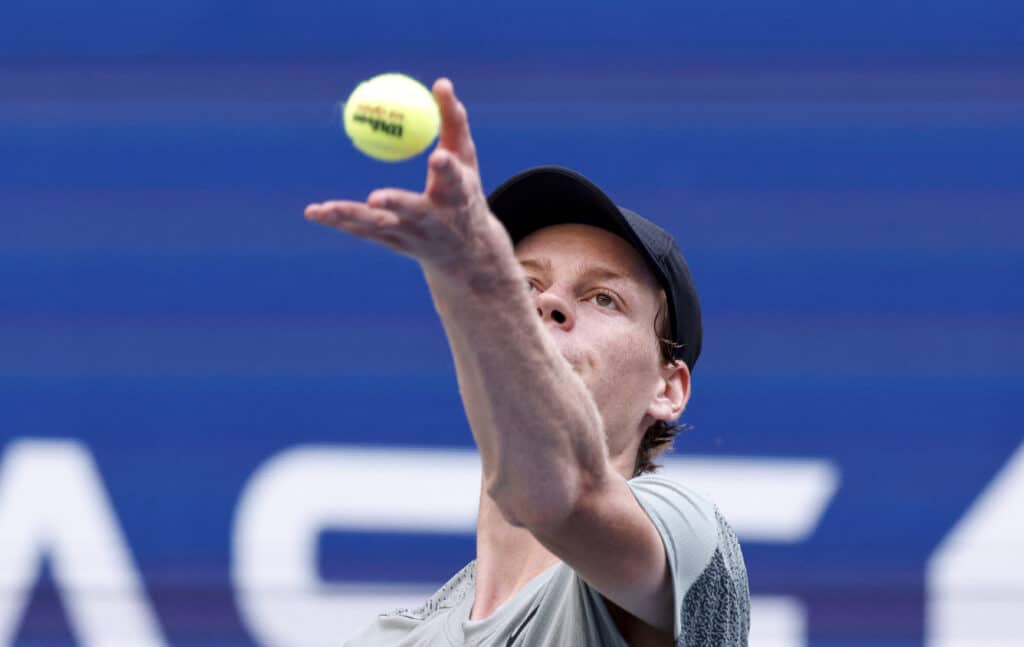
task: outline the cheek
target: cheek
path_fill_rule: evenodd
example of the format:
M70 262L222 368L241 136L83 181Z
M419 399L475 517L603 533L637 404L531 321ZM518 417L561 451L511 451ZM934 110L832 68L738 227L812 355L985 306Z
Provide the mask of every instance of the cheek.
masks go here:
M609 394L632 395L649 391L658 378L657 368L659 355L652 334L643 334L631 326L629 327L608 327L601 334L592 336L595 343L587 345L586 361L585 366L587 370L593 372L593 376L602 382Z

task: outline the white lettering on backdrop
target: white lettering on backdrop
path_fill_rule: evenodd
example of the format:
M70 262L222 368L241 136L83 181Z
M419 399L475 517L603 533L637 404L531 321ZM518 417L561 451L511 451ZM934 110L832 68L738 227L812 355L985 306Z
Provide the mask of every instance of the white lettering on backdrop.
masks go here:
M317 446L291 449L271 459L254 474L241 497L234 528L232 574L244 620L253 634L269 647L311 647L331 644L359 629L383 609L420 604L434 589L420 584L386 586L370 583L327 584L319 578L316 551L318 536L325 530L399 531L421 533L473 533L481 479L478 454L470 450L428 450ZM802 541L812 532L838 485L837 470L828 462L811 460L686 458L665 460L664 474L710 494L741 537L785 544ZM752 643L769 647L800 647L806 643L806 614L798 600L781 596L755 596L752 602Z
M0 645L10 645L45 557L50 561L54 579L78 642L88 647L161 647L165 644L148 602L140 579L90 453L75 441L20 440L9 443L0 463Z
M1024 611L1024 442L939 546L928 565L927 588L929 599L927 610L928 647L1018 647L1023 644L1024 631L1021 616Z

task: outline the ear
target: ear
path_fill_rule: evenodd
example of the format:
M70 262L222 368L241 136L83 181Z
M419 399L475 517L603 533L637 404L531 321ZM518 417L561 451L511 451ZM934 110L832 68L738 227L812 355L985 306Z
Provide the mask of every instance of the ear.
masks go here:
M648 409L647 413L655 420L670 422L676 420L683 412L690 397L691 389L691 382L689 369L683 361L677 361L662 367L658 390Z

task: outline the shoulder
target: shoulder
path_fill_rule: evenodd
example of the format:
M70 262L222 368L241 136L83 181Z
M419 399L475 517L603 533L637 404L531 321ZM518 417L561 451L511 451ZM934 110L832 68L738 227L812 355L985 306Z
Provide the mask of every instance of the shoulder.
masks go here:
M719 528L724 519L711 499L705 495L677 481L657 475L646 474L627 481L629 486L640 505L652 520L669 552L673 548L685 549L694 558L701 556L708 560L719 539Z
M468 564L443 585L420 606L409 608L400 608L381 614L382 617L400 617L422 621L429 619L440 611L454 607L475 591L476 560Z
M475 563L470 563L433 594L420 606L396 609L378 614L371 622L343 643L343 647L388 647L400 644L431 644L444 638L451 615L473 590L475 574Z
M707 564L716 549L739 557L739 544L735 534L722 513L709 496L675 480L654 474L645 474L627 481L637 500L656 526L671 557L672 548L682 549L694 558L704 556L703 566Z
M719 633L732 636L737 640L725 644L746 644L746 636L749 626L749 590L745 565L738 540L722 513L709 497L679 482L658 475L643 475L629 481L629 485L640 504L651 518L661 537L672 574L676 601L675 635L685 632L691 638ZM694 644L705 644L698 639Z
M647 473L626 481L635 494L647 497L663 498L695 509L703 513L713 512L717 507L707 495L673 479L661 475Z

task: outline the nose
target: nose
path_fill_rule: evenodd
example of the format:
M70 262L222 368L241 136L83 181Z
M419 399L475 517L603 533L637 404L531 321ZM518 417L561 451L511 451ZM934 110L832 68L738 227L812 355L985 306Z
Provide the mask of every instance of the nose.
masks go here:
M564 330L568 331L573 327L575 320L574 311L570 303L551 291L547 291L538 295L535 302L537 307L537 311L544 322L551 321Z

